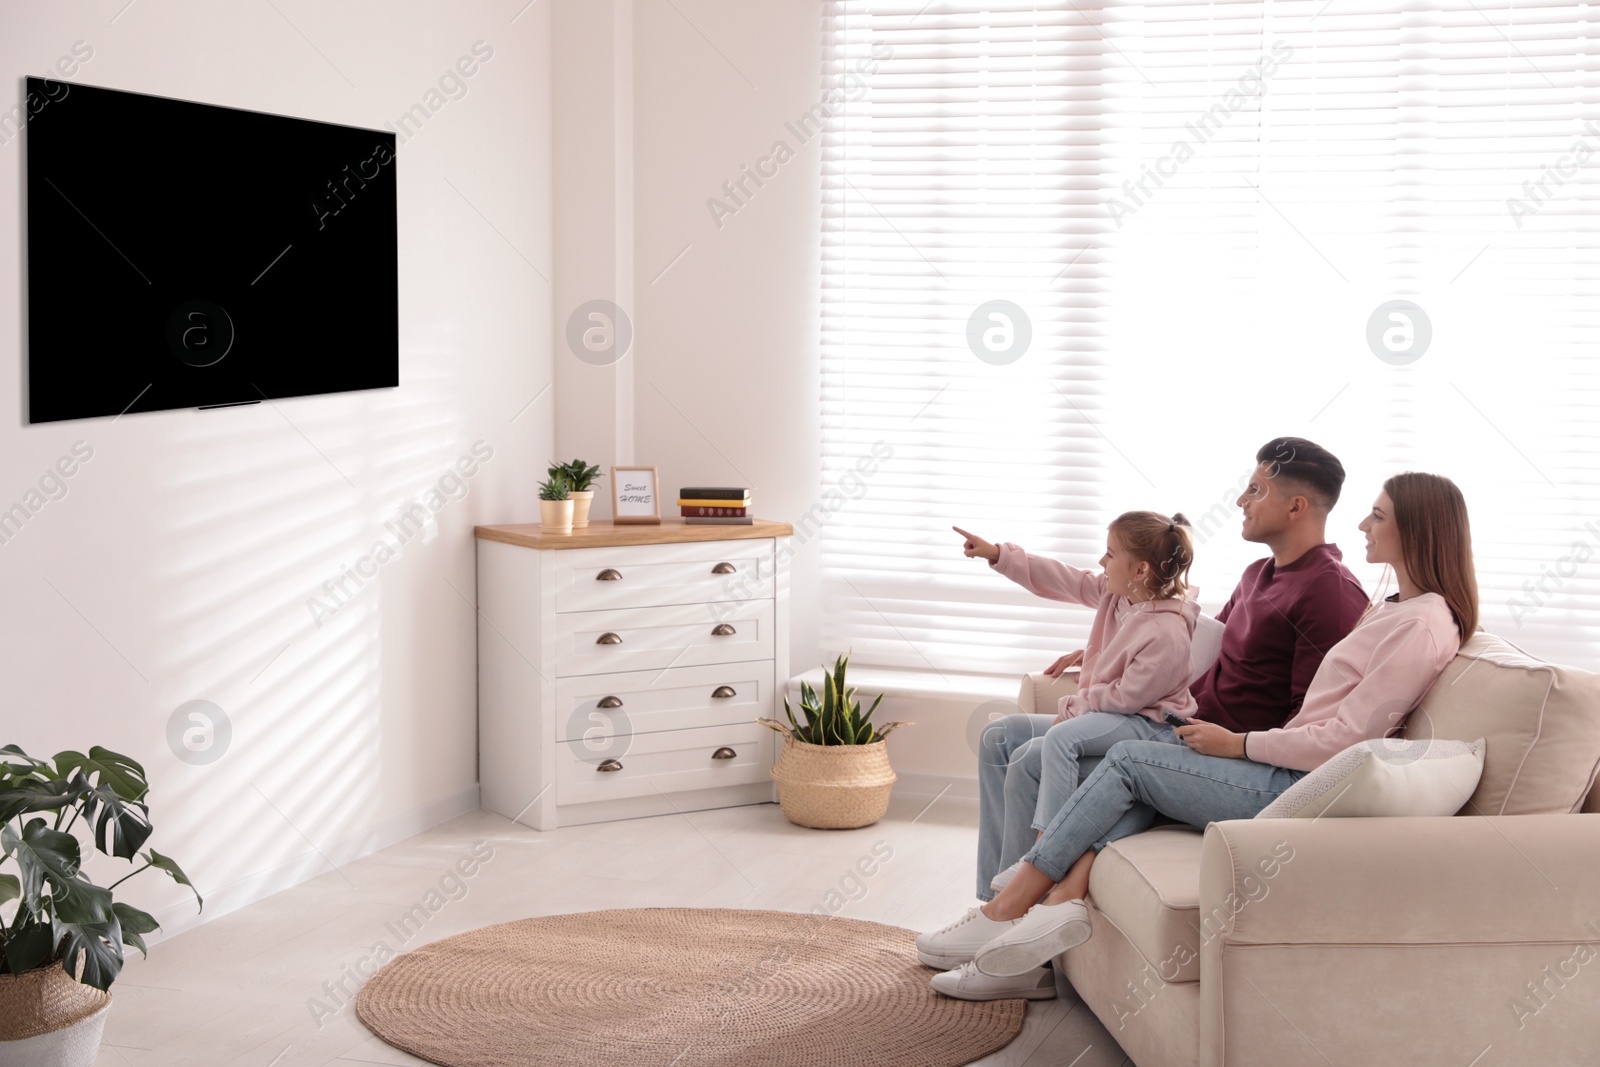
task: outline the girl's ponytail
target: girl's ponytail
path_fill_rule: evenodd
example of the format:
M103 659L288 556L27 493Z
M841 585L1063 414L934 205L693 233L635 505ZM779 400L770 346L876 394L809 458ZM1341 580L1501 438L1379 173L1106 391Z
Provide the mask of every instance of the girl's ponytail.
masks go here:
M1162 583L1156 591L1156 597L1164 599L1184 596L1188 588L1188 573L1194 559L1193 529L1189 521L1183 513L1179 512L1171 516L1162 561L1157 567L1157 579Z
M1188 591L1188 573L1194 559L1193 529L1188 519L1180 512L1168 517L1149 511L1126 512L1111 523L1111 529L1135 559L1149 564L1151 568L1150 593L1157 599L1182 598Z

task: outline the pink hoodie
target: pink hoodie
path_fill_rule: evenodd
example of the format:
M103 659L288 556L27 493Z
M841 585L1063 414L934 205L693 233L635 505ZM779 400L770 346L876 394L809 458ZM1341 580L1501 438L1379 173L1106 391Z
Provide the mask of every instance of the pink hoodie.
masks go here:
M1050 559L1031 555L1014 544L999 544L999 558L991 567L1039 596L1096 608L1081 669L1078 693L1061 698L1058 715L1063 719L1093 711L1143 715L1160 723L1168 711L1188 719L1198 708L1190 689L1192 636L1200 609L1192 594L1187 598L1137 602L1109 590L1106 575L1080 570Z
M1245 736L1246 759L1309 772L1353 744L1394 734L1456 654L1462 641L1448 603L1439 594L1428 592L1404 601L1383 601L1359 622L1349 635L1329 649L1307 690L1299 712L1281 728L1248 732Z

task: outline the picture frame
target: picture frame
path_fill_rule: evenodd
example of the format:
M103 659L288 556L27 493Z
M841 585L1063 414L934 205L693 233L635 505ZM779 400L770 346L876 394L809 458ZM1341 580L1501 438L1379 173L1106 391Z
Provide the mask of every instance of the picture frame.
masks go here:
M659 525L661 521L660 512L658 470L653 466L614 466L610 468L613 509L613 523L617 525Z

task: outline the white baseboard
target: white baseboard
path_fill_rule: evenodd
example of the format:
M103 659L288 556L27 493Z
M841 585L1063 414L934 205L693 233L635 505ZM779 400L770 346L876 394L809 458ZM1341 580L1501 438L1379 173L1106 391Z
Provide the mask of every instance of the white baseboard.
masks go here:
M371 827L351 834L327 847L245 877L220 888L204 887L205 905L203 913L197 913L192 900L156 911L155 916L163 930L147 939L152 945L235 911L332 870L330 864L343 865L414 836L453 818L480 809L480 787L475 784L417 809L391 816Z

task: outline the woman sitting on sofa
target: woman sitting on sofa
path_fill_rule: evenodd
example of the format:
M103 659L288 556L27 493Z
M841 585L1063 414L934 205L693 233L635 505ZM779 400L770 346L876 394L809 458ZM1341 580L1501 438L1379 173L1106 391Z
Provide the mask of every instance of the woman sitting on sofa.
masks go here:
M1399 592L1373 604L1349 636L1329 650L1308 688L1300 711L1281 728L1240 734L1207 722L1179 727L1180 744L1159 740L1119 741L1051 822L1010 882L993 900L938 931L918 937L918 950L945 958L966 958L971 961L934 977L933 988L963 1000L1014 997L1017 976L1031 976L1057 954L1087 941L1091 932L1084 900L1096 852L1111 840L1147 829L1157 813L1202 828L1214 821L1252 818L1308 772L1348 746L1394 733L1456 653L1463 639L1477 629L1478 599L1466 507L1460 491L1447 477L1407 472L1390 478L1359 528L1367 535L1367 561L1392 566Z

